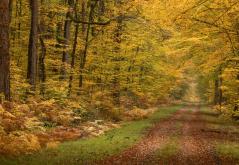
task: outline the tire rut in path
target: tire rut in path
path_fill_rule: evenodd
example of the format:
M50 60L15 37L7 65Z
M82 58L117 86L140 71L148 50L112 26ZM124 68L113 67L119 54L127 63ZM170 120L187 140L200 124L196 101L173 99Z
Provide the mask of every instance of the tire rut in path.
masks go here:
M206 127L205 122L200 118L199 111L199 107L194 107L191 112L189 112L185 113L184 117L182 130L182 134L180 140L180 150L179 154L174 158L176 158L175 162L181 162L178 164L199 165L215 165L220 164L219 160L216 155L213 147L212 142L209 141L206 134L203 134L202 129Z

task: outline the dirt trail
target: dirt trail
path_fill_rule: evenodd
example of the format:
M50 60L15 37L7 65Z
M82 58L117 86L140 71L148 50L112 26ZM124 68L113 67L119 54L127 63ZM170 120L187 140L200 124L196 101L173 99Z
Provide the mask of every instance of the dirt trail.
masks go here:
M210 132L203 131L206 127L206 121L202 119L200 112L198 107L194 106L189 106L185 108L180 110L171 117L167 119L156 124L149 132L144 139L132 147L126 150L118 155L113 156L106 159L96 164L113 165L141 165L148 164L152 165L157 164L193 165L213 165L222 164L220 160L217 156L214 149L213 142L214 138L221 138L216 136L216 135ZM169 143L169 139L173 136L177 136L179 139L179 152L174 156L167 161L156 158L154 153L167 143ZM177 126L180 125L180 128Z

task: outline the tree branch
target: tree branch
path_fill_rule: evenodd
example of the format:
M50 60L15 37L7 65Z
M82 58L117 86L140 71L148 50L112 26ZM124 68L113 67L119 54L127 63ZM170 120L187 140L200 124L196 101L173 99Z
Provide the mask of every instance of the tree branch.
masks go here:
M234 30L219 26L219 25L209 22L205 21L206 20L201 20L197 18L192 18L192 20L202 23L215 27L221 29L234 33L236 33Z
M132 19L136 19L139 13L135 14L137 15L120 15L108 20L109 21L103 22L91 22L83 21L79 19L77 19L71 14L69 14L69 18L74 22L79 24L96 25L105 26L109 24L113 21L115 21L119 19L121 19L125 21L131 20Z
M80 24L85 24L90 25L88 24L93 25L99 25L104 26L110 24L112 20L109 20L105 22L89 22L76 19L71 15L70 14L70 19L74 22Z

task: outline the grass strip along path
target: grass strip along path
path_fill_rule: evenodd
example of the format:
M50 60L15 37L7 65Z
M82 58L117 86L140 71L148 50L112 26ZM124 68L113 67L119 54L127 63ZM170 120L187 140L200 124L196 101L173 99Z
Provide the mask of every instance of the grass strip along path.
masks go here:
M1 164L6 165L40 165L44 164L45 165L66 164L71 165L78 164L90 164L101 159L114 155L123 151L127 148L129 148L138 142L143 138L148 129L152 127L155 123L168 118L183 106L172 106L170 107L165 107L161 108L153 114L147 119L136 121L128 122L123 124L122 128L112 130L102 136L94 138L85 139L81 139L77 141L67 142L63 143L58 147L54 149L45 149L38 153L32 155L22 156L16 158L12 158L0 157Z

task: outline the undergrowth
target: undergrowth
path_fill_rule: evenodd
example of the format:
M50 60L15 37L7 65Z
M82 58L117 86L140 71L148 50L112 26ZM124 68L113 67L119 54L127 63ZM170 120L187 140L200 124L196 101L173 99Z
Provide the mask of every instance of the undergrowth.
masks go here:
M86 139L82 139L77 141L66 142L60 145L56 148L42 150L41 152L26 156L21 156L16 158L6 157L0 157L0 162L5 165L13 165L18 164L31 165L50 164L48 165L57 164L83 164L96 161L105 157L111 155L118 153L127 148L131 146L141 139L147 129L151 127L154 123L164 118L168 117L178 110L182 106L173 106L169 107L161 108L153 114L148 118L143 120L128 122L124 124L121 128L110 131L104 135L99 137Z

